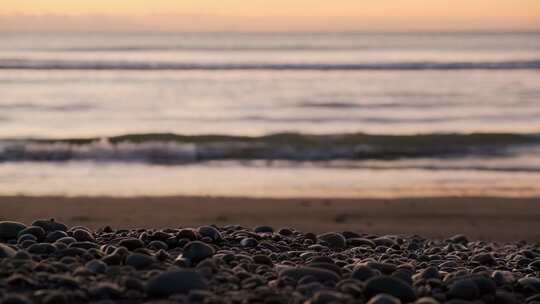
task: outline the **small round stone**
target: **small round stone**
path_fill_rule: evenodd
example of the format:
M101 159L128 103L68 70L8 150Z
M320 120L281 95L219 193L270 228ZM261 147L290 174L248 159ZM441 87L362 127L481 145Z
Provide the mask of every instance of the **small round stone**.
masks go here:
M453 283L449 290L448 295L452 298L467 300L471 301L480 298L480 291L476 283L471 279L462 279Z
M73 238L80 242L87 242L85 241L91 242L95 242L95 238L94 237L89 231L82 229L78 229L72 232L74 237Z
M322 282L327 281L334 281L336 282L340 280L340 278L335 272L328 270L319 268L309 267L294 267L285 269L279 273L279 277L289 277L297 281L306 276L310 276L317 280Z
M24 235L32 235L36 237L37 241L42 241L45 239L46 233L44 229L40 227L36 226L30 226L22 230L18 233L18 236L19 238Z
M321 234L317 236L318 240L323 242L323 243L327 244L327 246L334 249L338 249L345 248L346 246L346 240L345 238L342 234L338 233L331 232L327 233Z
M0 239L12 239L17 238L17 237L20 232L21 231L25 229L27 227L23 223L11 221L1 221L0 224Z
M152 257L144 254L136 253L130 253L127 257L125 263L125 264L133 267L138 270L144 269L153 264L156 260Z
M207 237L213 240L214 241L220 241L222 238L221 233L215 228L211 226L202 226L197 229L197 232L203 237Z
M5 244L0 243L0 259L5 258L10 258L15 256L16 252L14 249Z
M32 223L32 226L38 226L42 228L47 232L58 231L64 231L64 232L68 230L67 226L59 222L58 222L54 219L50 219L48 220L37 220Z
M206 282L199 273L189 270L177 270L173 271L164 272L150 279L146 286L147 293L153 296L162 297L166 297L177 293L181 293L185 294L190 292L192 290L205 290L209 287Z
M253 231L256 233L273 233L274 231L274 229L272 227L268 226L258 226L253 229Z
M370 298L379 294L387 294L395 297L399 299L404 302L413 302L416 298L416 294L413 288L403 281L399 279L393 277L387 276L379 276L369 279L366 283L366 287L365 291L368 298Z
M189 243L184 247L184 251L182 257L187 259L195 263L199 262L214 255L215 251L213 247L209 245L199 241L194 241Z
M397 298L387 294L380 294L376 296L371 298L368 302L367 304L401 304L401 301Z

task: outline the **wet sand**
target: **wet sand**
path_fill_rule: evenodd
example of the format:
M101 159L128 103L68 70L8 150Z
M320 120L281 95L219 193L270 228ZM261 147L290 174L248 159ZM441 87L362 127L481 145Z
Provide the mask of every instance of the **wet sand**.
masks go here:
M122 198L100 197L41 197L5 196L0 198L0 220L10 220L19 221L29 224L37 218L55 218L71 226L80 225L96 228L108 225L118 228L133 228L138 227L153 228L176 227L190 227L208 224L224 225L232 223L250 227L261 225L270 225L276 228L289 227L312 232L335 231L351 231L382 234L416 234L433 238L443 238L457 234L465 234L471 239L477 239L497 241L508 241L523 240L540 242L540 198L493 198L485 197L467 198L463 197L392 199L271 199L204 197L144 197Z

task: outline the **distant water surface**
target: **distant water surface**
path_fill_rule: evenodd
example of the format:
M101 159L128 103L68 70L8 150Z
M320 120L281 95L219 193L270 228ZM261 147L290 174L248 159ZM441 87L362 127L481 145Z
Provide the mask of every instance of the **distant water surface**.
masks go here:
M386 33L285 34L211 33L188 34L138 33L113 34L79 33L0 33L0 193L31 193L132 195L188 194L245 195L251 193L266 195L288 194L292 196L340 196L440 194L521 195L540 193L540 139L540 33ZM163 188L143 181L146 177L162 181ZM351 134L371 134L375 136L351 138ZM313 136L322 134L334 137L313 140ZM486 133L487 137L467 136L471 133ZM190 135L171 138L162 134ZM116 135L131 135L116 141ZM132 174L135 169L149 174ZM449 139L442 133L456 135ZM313 193L314 188L326 190Z

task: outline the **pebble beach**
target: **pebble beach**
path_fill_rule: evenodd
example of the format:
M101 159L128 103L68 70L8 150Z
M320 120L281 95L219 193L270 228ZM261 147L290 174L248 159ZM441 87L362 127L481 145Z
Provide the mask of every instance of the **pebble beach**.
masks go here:
M107 226L96 229L79 226L70 227L54 219L42 219L27 223L6 220L0 222L0 304L25 303L317 303L367 303L371 304L416 303L540 303L540 247L538 243L521 241L507 242L474 241L461 234L444 239L433 239L415 235L384 235L347 231L337 231L316 234L287 227L256 226L252 228L236 225L185 227L172 227L164 229L120 229Z

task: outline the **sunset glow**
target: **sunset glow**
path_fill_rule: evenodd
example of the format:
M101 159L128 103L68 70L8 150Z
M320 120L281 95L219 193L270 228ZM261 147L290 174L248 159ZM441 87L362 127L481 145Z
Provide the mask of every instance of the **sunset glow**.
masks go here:
M150 30L253 30L257 31L346 30L486 30L534 30L540 28L540 2L536 0L386 0L374 1L342 0L331 1L321 0L274 0L270 1L258 0L247 1L243 0L184 0L180 1L168 0L145 1L141 0L118 0L114 1L98 0L89 1L55 0L8 0L3 2L0 8L0 30L24 30L28 29L75 30L93 29L102 30L128 30L135 26Z

